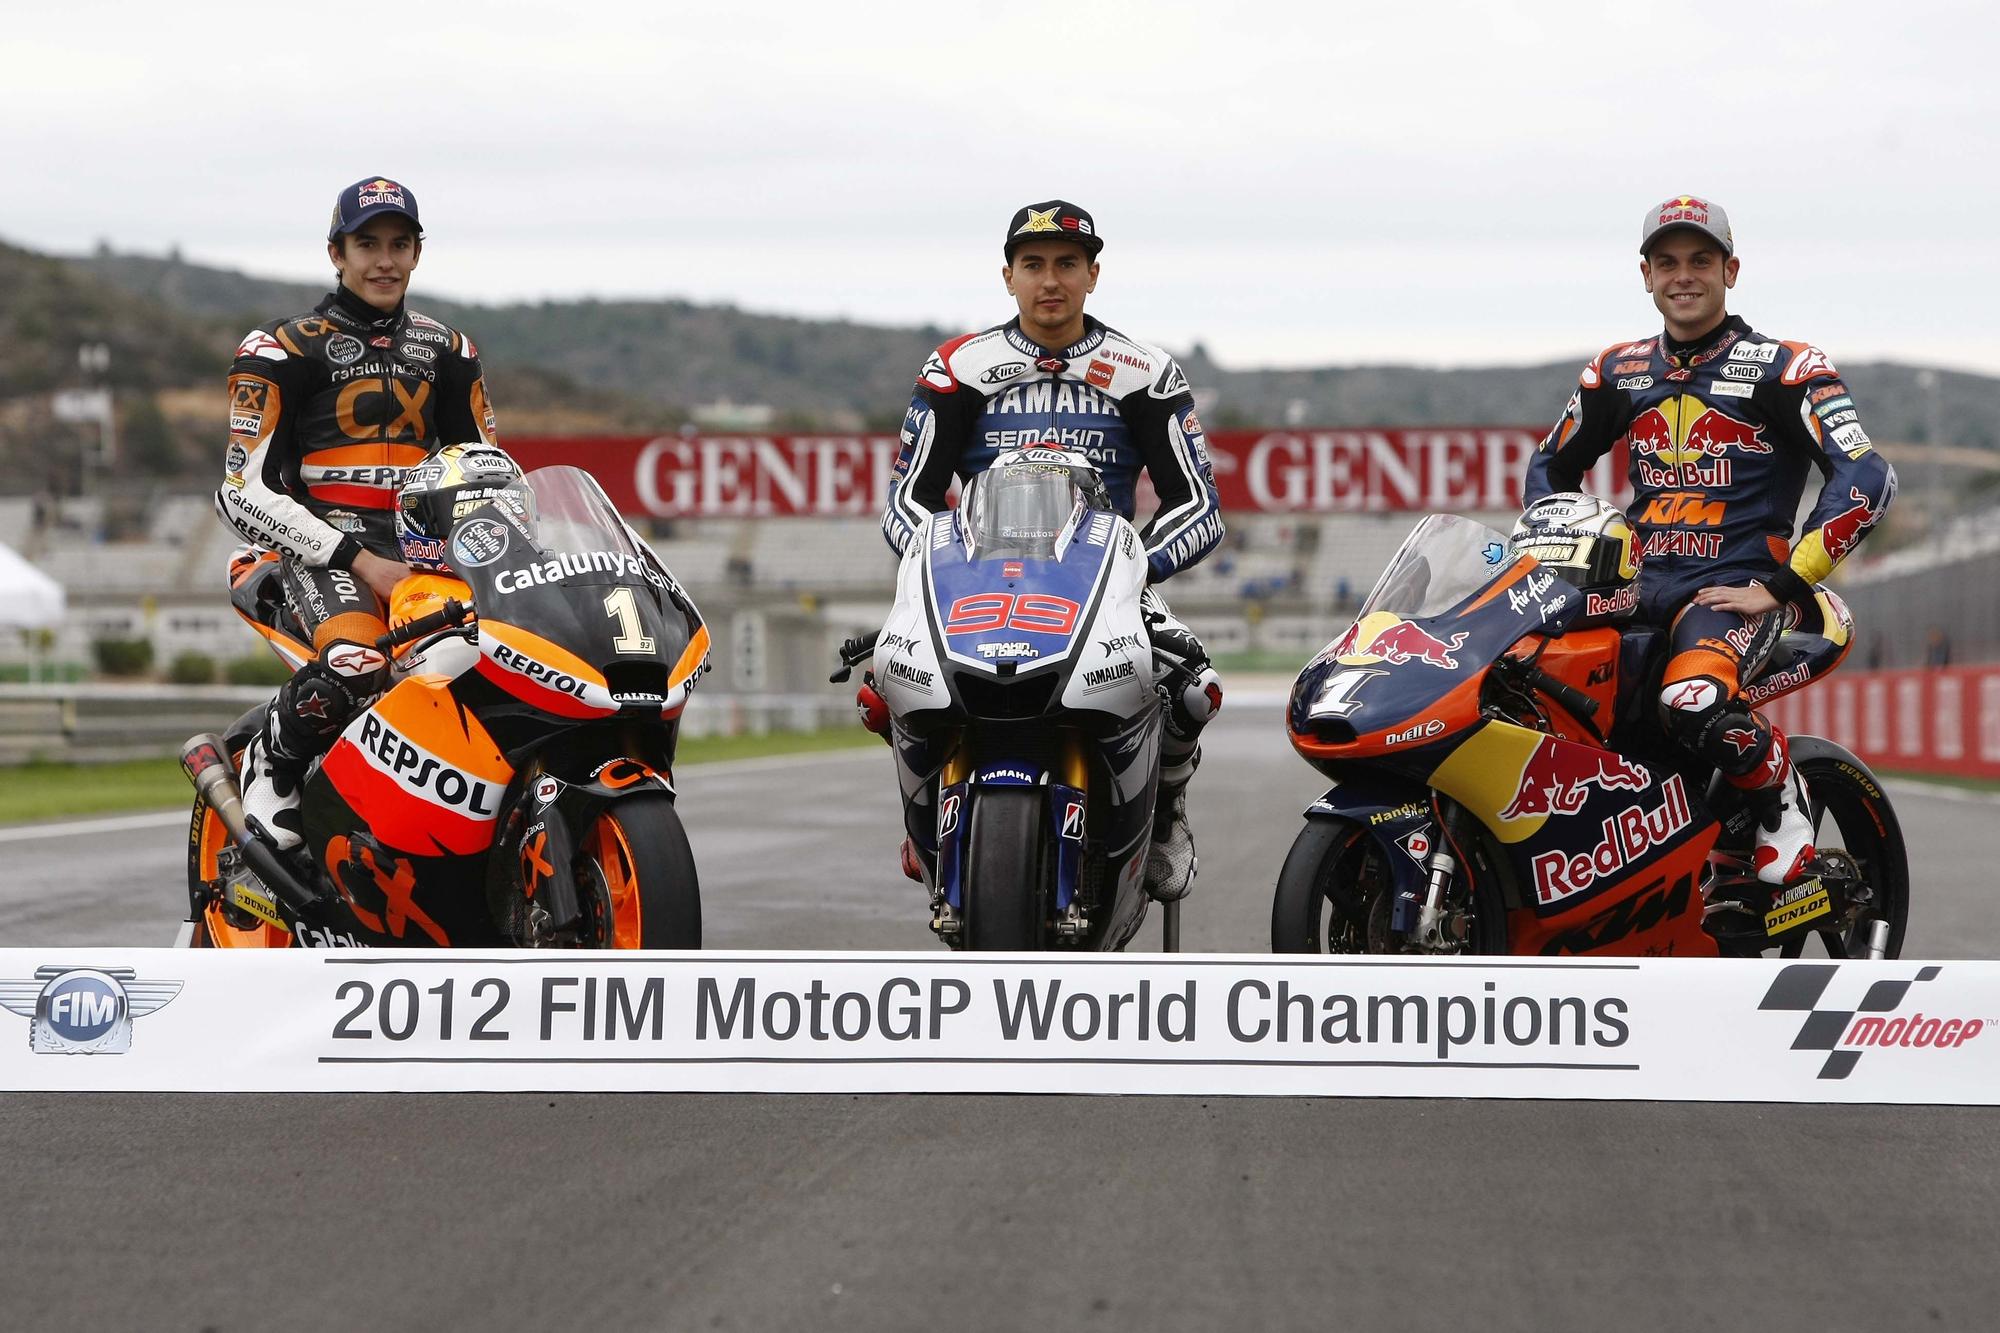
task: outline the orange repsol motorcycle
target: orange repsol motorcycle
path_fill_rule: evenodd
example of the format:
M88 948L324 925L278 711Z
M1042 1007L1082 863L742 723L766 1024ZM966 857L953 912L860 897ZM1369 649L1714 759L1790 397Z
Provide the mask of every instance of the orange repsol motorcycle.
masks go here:
M1452 515L1431 515L1408 538L1346 632L1303 669L1289 699L1288 728L1294 749L1336 784L1310 807L1275 888L1271 945L1280 952L1560 955L1799 956L1813 939L1832 957L1898 957L1908 914L1908 867L1899 824L1878 781L1856 757L1828 740L1795 734L1789 751L1804 779L1821 862L1816 876L1782 889L1758 882L1752 867L1756 815L1741 792L1670 747L1652 719L1663 655L1658 630L1567 627L1586 613L1586 595L1488 528ZM1822 588L1744 695L1754 705L1823 677L1846 654L1853 622L1839 598Z
M237 784L242 752L264 713L254 708L222 735L196 736L184 747L183 764L196 786L188 843L189 914L181 939L195 947L458 946L697 948L702 923L695 865L675 807L671 772L680 715L706 663L709 634L681 586L624 524L593 478L573 467L550 467L450 506L445 559L456 578L421 574L399 586L390 630L376 645L392 658L392 685L348 726L303 784L304 845L282 854L245 825ZM306 639L282 602L274 562L235 580L234 604L293 667ZM434 612L403 619L416 582L427 582Z

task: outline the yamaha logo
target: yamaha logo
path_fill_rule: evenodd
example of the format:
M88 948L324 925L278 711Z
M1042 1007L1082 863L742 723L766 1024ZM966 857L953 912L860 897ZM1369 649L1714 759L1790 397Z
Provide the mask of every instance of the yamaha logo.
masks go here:
M0 1006L30 1019L30 1049L36 1053L71 1054L118 1054L130 1050L133 1020L161 1008L178 995L184 983L177 981L139 981L131 968L72 968L45 966L37 969L32 980L0 980Z

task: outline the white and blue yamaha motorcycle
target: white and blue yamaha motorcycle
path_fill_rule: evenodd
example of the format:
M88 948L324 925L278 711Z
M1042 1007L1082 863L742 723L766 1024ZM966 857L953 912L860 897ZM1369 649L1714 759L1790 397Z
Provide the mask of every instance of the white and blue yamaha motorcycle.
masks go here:
M1148 567L1133 526L1112 510L1097 470L1080 453L1038 445L1009 452L967 484L958 509L937 513L910 543L900 568L895 604L880 634L844 646L838 682L857 664L872 663L862 695L865 713L875 690L884 704L904 803L907 867L931 893L932 930L952 948L979 950L1120 949L1139 930L1149 902L1141 884L1152 825L1163 716L1151 645L1139 607ZM1167 908L1166 946L1177 948L1176 902Z

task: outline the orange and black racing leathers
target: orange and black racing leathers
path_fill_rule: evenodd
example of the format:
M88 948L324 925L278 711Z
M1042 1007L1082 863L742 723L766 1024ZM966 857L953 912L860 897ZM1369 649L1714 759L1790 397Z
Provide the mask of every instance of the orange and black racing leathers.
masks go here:
M275 564L233 561L232 582L241 585L247 575L275 579L310 640L303 644L263 631L295 668L312 664L281 691L278 725L294 754L311 753L314 742L334 734L384 682L386 665L372 641L386 631L381 601L348 569L363 548L387 559L401 560L392 518L403 473L441 443L498 440L476 349L468 337L404 306L384 315L342 287L305 314L264 324L242 339L229 375L229 435L224 482L215 494L218 514L249 542L284 557ZM234 600L244 609L257 600L253 588L237 586Z
M1679 345L1664 334L1607 348L1587 365L1562 417L1531 459L1524 490L1527 504L1553 492L1579 489L1585 470L1624 436L1629 436L1632 517L1643 545L1638 618L1669 629L1671 646L1661 694L1661 714L1671 737L1747 789L1776 785L1785 764L1783 737L1739 700L1740 687L1760 671L1788 620L1813 602L1813 589L1883 516L1896 490L1894 469L1872 446L1848 388L1824 353L1810 344L1769 339L1733 316L1696 344ZM1710 585L1737 586L1761 582L1781 603L1777 612L1751 617L1690 604L1696 591ZM1791 541L1808 468L1817 468L1825 480L1800 539Z

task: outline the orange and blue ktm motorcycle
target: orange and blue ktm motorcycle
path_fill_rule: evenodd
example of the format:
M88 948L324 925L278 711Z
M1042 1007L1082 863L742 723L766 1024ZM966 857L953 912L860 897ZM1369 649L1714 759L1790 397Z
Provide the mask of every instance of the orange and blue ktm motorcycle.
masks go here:
M1756 815L1741 792L1670 747L1654 719L1664 635L1649 628L1567 628L1586 615L1586 595L1482 525L1451 515L1431 515L1410 535L1364 603L1354 624L1301 671L1290 697L1287 729L1296 752L1335 783L1311 808L1279 876L1272 911L1272 947L1279 952L1708 956L1799 955L1814 941L1833 957L1898 957L1908 914L1908 861L1896 816L1875 776L1851 753L1824 738L1793 735L1789 751L1805 782L1820 857L1816 875L1783 889L1760 883L1752 870ZM1837 665L1852 641L1850 613L1834 594L1822 588L1744 695L1753 706L1820 679Z
M702 936L696 867L676 810L672 768L680 716L706 664L709 636L690 598L582 470L541 468L454 516L446 543L453 577L420 574L400 584L380 651L393 656L392 685L345 729L302 786L303 846L281 854L245 824L237 785L242 751L264 715L254 708L223 734L195 736L184 749L183 765L196 786L188 846L189 913L181 941L197 947L343 946L697 948ZM310 642L284 603L277 561L247 560L233 578L232 603L293 668Z

